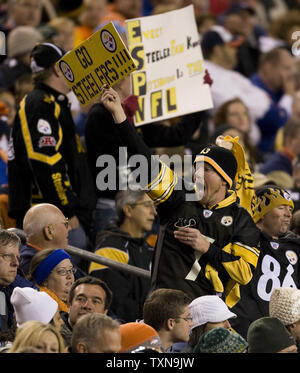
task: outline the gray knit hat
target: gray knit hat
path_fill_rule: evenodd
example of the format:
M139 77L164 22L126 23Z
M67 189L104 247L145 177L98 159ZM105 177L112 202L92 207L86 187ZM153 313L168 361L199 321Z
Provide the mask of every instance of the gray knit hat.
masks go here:
M7 42L8 52L8 57L12 58L31 52L35 45L43 40L43 36L38 30L33 27L29 26L18 26L11 31L8 36Z
M240 353L244 352L247 348L248 344L242 336L225 328L219 327L211 330L202 335L199 340L193 351L195 353Z
M271 317L275 317L279 319L284 325L289 325L294 323L300 320L300 290L295 288L276 288L272 293L270 298L269 307L269 314Z
M249 345L248 350L249 353L276 353L282 350L295 344L295 340L289 333L285 327L280 320L274 317L263 317L252 322L248 330L247 336L247 340Z

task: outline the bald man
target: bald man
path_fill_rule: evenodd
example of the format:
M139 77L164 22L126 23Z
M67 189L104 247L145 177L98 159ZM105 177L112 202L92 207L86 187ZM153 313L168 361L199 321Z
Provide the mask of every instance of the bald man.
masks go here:
M28 275L30 262L33 256L39 251L45 249L66 249L68 245L68 236L70 229L70 225L68 220L64 215L59 208L54 205L47 203L41 203L30 208L25 215L23 221L23 228L27 241L27 245L21 245L20 252L21 259L20 266L21 270Z

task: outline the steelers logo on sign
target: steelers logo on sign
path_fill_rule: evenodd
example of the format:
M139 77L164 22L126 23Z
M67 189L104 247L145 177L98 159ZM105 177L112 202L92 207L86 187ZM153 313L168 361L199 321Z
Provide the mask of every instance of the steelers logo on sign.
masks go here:
M109 52L115 52L115 51L117 47L116 42L114 38L110 32L106 30L103 30L101 33L100 37L103 45Z
M290 250L288 250L288 252L287 250L285 254L286 256L286 257L291 264L294 265L297 263L298 259L297 255L294 251Z
M68 81L73 82L74 80L74 75L71 69L67 63L63 61L62 60L59 64L59 66L62 72Z
M224 216L221 220L221 224L225 226L230 226L233 222L233 218L230 216Z

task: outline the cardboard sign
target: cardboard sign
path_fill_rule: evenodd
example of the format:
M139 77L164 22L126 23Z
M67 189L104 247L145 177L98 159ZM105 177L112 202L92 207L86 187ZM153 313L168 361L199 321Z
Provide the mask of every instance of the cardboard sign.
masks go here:
M78 46L61 58L57 63L58 66L72 90L82 106L86 105L92 101L101 94L101 89L104 84L111 86L117 83L136 69L135 63L121 38L111 22L91 36Z
M137 66L137 70L131 74L133 92L138 98L139 107L135 117L135 124L140 125L212 108L213 106L209 85L203 83L204 72L203 59L197 27L194 14L194 7L190 6L177 10L153 16L138 18L126 21L129 50Z

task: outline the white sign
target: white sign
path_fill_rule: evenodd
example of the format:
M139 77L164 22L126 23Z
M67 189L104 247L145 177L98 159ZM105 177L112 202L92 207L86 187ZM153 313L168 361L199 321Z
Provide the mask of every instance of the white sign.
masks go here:
M131 73L132 91L138 98L138 109L135 116L135 124L138 126L146 123L158 121L190 113L212 108L213 106L209 85L202 82L205 73L203 65L203 57L200 44L200 40L194 14L194 7L190 6L177 10L153 16L143 17L126 21L129 51L138 69Z

